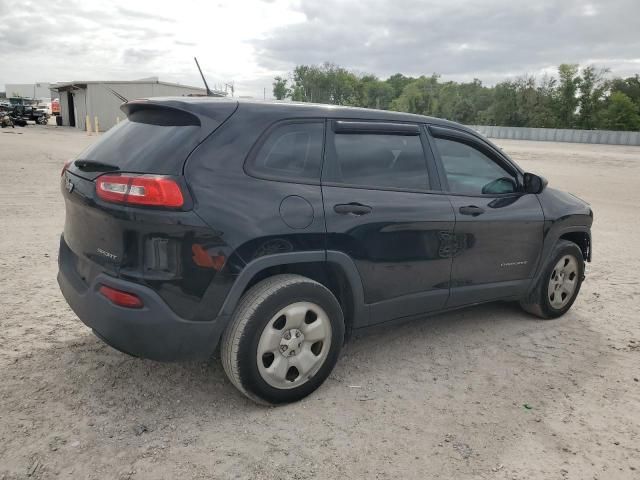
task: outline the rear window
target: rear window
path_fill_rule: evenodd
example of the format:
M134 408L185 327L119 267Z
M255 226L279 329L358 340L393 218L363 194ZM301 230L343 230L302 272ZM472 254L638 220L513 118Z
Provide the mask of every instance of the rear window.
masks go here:
M78 159L95 161L118 166L122 172L151 173L178 175L182 173L182 167L188 155L198 144L200 140L200 125L163 125L124 120L109 130L96 142L79 155Z
M307 181L319 181L322 159L322 153L324 134L324 124L320 122L296 122L279 125L272 129L265 141L261 145L256 154L249 158L247 165L248 173L261 177L280 179Z

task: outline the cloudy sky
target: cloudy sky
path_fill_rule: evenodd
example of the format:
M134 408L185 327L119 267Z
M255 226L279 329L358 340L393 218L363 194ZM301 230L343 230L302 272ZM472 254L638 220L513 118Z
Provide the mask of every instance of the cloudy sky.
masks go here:
M476 77L489 84L525 73L537 75L553 71L559 63L591 63L610 68L613 74L623 76L640 73L640 0L258 0L214 1L103 0L99 1L67 0L0 0L0 90L4 84L49 81L133 79L157 75L162 80L201 85L192 57L197 56L211 84L235 83L237 95L262 96L264 86L270 96L272 76L289 72L296 64L332 62L361 73L372 73L382 77L398 72L413 75L440 73L445 79L468 80Z

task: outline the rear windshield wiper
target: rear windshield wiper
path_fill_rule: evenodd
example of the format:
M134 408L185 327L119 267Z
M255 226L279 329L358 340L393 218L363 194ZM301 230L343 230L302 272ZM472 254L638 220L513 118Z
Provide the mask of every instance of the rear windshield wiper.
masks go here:
M107 172L121 170L118 166L102 162L90 160L76 160L74 163L75 166L80 169L86 171L92 171Z

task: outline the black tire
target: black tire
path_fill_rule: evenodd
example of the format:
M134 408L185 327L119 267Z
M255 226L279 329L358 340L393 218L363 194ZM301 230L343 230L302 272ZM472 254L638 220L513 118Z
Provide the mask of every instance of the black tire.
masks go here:
M268 404L277 404L293 402L302 399L317 389L329 375L336 364L344 339L345 329L342 309L334 295L324 285L300 275L284 274L270 277L258 283L243 295L222 338L221 345L221 358L224 370L231 381L246 396L259 403ZM276 388L265 381L258 367L258 346L262 334L278 312L297 302L312 302L326 312L331 328L329 347L323 362L316 372L302 384L293 388Z
M552 319L557 318L565 314L572 306L579 293L584 276L585 267L584 260L581 250L575 243L564 240L559 240L553 250L538 282L527 299L520 302L521 307L526 311L543 319ZM558 263L562 259L567 257L572 257L575 261L577 265L576 280L576 284L571 295L564 302L562 306L558 307L554 307L551 302L549 294L549 285L553 281L552 276Z

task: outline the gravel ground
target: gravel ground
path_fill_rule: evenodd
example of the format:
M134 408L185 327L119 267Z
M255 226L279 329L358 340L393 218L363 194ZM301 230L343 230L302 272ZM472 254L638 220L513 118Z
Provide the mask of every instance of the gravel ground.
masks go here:
M572 311L557 321L542 321L525 314L512 304L496 303L360 334L346 346L336 369L319 392L296 404L275 408L259 407L234 390L218 363L164 364L128 357L103 344L70 312L55 282L58 239L65 218L58 183L62 163L97 138L71 129L32 126L0 131L0 295L0 479L80 478L84 479L237 478L267 479L312 478L636 479L640 477L640 331L638 324L640 309L640 258L636 251L640 228L640 148L515 141L498 142L524 167L548 177L551 185L570 191L590 202L595 210L594 263L588 267L587 279Z

